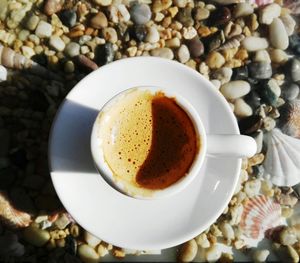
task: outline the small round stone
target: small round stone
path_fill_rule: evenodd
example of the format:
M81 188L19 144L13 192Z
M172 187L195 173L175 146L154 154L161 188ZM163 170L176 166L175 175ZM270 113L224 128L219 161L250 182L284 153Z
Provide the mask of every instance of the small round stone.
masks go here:
M253 14L254 8L253 10L253 6L249 3L237 3L235 7L233 13L235 18L251 15L249 14Z
M190 53L188 47L185 45L181 45L177 52L177 56L179 61L182 63L186 63L190 58Z
M199 37L196 37L192 39L188 41L187 40L187 45L189 49L191 56L191 57L196 58L200 56L204 53L204 46Z
M112 27L107 27L102 30L102 34L105 40L110 42L114 44L115 43L118 41L118 38L116 30Z
M64 2L64 0L46 0L44 6L44 13L49 16L50 16L58 12L62 9Z
M36 31L35 29L35 34L40 38L49 38L51 36L52 32L52 25L44 21L40 21L37 26Z
M130 10L131 20L136 24L146 24L149 20L150 22L151 16L152 14L149 5L137 3L133 5Z
M114 53L113 44L109 42L102 45L98 45L95 50L95 62L99 65L104 65L109 63L113 61L115 52Z
M73 57L79 55L80 53L80 45L78 43L74 42L70 42L66 47L64 51L69 57Z
M76 10L67 9L69 10L64 10L60 13L59 18L60 16L60 19L64 25L68 27L72 27L75 26L77 19L77 15L75 11Z
M96 15L91 18L90 23L91 27L98 29L106 28L108 26L108 22L107 18L103 12L98 12Z
M248 67L251 77L258 79L267 79L271 77L272 75L272 68L270 63L266 62L253 62L249 64Z
M181 23L186 27L192 26L194 25L194 21L192 17L192 8L188 7L185 8L181 9L180 9L176 16L176 17L180 23Z
M131 29L130 30L130 35L131 37L139 42L141 42L145 40L148 34L147 29L145 25L133 25ZM154 38L158 36L152 36L154 37L150 40L155 40ZM157 42L159 40L158 38ZM158 37L159 39L159 34Z
M5 67L1 65L0 66L0 82L7 80L7 71Z
M299 86L297 84L293 83L288 83L281 87L281 97L286 100L293 100L297 98L299 94Z
M27 19L26 23L26 27L27 29L32 31L35 30L38 24L39 20L40 20L38 16L33 14L34 15L32 15Z
M284 26L282 22L279 18L274 18L273 21L269 27L269 38L270 42L274 48L276 48L284 50L288 47L289 43L289 40L288 35Z
M291 72L289 72L292 79L292 80L296 82L300 80L300 61L297 59L292 59L289 64L289 71Z
M288 60L288 56L285 51L284 51L280 49L272 49L270 50L269 51L270 57L272 62L274 63L283 64Z
M239 80L235 81L231 81L222 85L220 89L221 93L223 94L225 98L234 100L240 98L244 96L250 92L250 86L248 82L242 80Z
M160 37L159 33L156 27L155 26L151 26L148 30L147 35L145 39L148 42L153 43L157 43L159 41Z
M226 24L229 20L230 22L231 16L231 12L229 8L225 7L222 7L218 8L210 14L209 19L209 25L212 26L220 26Z
M249 94L246 95L244 99L246 103L252 107L254 109L258 108L261 104L261 100L260 96L256 92L252 90Z
M223 64L224 66L225 60L225 59L220 53L216 51L211 51L213 52L210 52L206 59L206 64L212 69L217 69L222 67Z
M221 84L224 84L230 81L233 73L232 69L227 67L223 67L223 68L218 69L213 73L213 77L219 80L220 80Z
M23 235L24 239L29 243L35 246L40 247L47 243L47 242L50 238L50 235L48 231L44 230L41 229L36 226L32 225L28 226L30 227L25 228Z
M251 116L253 113L252 108L242 99L240 98L236 100L234 104L234 112L236 115L237 116L242 118L245 117Z
M175 58L174 57L173 51L169 48L159 48L155 49L150 51L152 52L150 52L152 56L164 58L173 60L171 59Z
M65 43L63 41L59 36L54 35L52 36L51 36L49 41L49 45L55 49L55 50L59 51L63 51L65 47Z
M64 71L67 73L73 73L75 69L75 67L73 61L70 60L68 61L64 64Z
M185 8L188 2L188 0L174 0L174 4L178 7L181 8Z
M78 254L81 260L85 263L94 263L99 262L99 259L100 257L93 248L88 245L84 244L83 244L78 247Z
M197 22L198 21L204 20L208 18L210 14L210 11L208 9L204 8L197 8L194 13L194 18Z
M298 34L294 34L289 37L289 47L296 55L300 55L300 36Z
M112 1L113 0L94 0L94 3L101 6L107 6L111 5Z

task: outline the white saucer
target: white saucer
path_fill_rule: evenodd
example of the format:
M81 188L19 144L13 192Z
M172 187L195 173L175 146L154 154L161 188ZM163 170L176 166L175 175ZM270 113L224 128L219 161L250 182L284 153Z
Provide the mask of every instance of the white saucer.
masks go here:
M67 96L60 108L52 128L49 152L51 175L54 186L60 199L67 210L81 226L101 239L120 247L143 250L148 249L161 249L174 246L193 238L211 225L225 209L232 195L237 182L241 165L241 159L227 158L207 158L198 177L184 190L173 197L161 200L137 200L119 193L106 183L96 170L93 163L90 148L90 135L93 124L99 110L110 98L125 89L141 86L147 86L170 87L189 101L198 112L208 133L231 134L239 134L239 130L234 116L229 106L224 98L220 96L212 84L195 71L177 62L153 57L139 57L116 61L93 72L77 84Z

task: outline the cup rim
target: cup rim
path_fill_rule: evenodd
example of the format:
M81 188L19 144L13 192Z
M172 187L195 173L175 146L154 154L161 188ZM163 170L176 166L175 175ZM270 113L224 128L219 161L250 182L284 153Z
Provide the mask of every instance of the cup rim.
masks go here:
M99 111L95 119L92 130L90 143L93 162L97 170L102 177L113 189L122 193L129 197L145 200L155 200L170 197L178 193L187 187L199 173L204 161L207 151L207 140L205 128L197 112L191 104L180 94L176 94L170 89L162 87L150 86L139 86L126 89L120 92L108 100ZM198 151L188 172L181 178L170 186L160 190L153 190L153 194L149 196L132 195L126 192L123 185L115 181L113 173L104 159L102 151L99 151L99 140L96 133L101 126L101 121L99 121L99 117L116 102L128 93L136 90L146 90L152 93L161 92L167 97L175 98L177 104L186 112L193 123L197 134Z

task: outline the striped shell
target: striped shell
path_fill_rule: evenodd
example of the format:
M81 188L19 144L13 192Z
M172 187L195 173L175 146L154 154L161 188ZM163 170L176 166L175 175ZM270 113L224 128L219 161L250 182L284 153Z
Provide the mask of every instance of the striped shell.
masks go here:
M31 222L31 216L27 213L18 210L13 207L7 199L5 194L2 192L0 192L0 221L9 226L15 228L27 227Z
M300 100L295 100L291 102L286 102L283 106L279 108L280 116L278 123L278 127L282 130L282 132L286 134L300 139Z
M243 212L240 224L241 228L246 236L255 239L261 239L264 237L264 233L269 229L279 225L281 221L281 208L279 204L275 202L271 199L265 196L261 195L250 199L245 203Z
M238 35L233 37L222 45L223 46L221 46L216 50L221 50L235 48L240 46L240 42L246 37L242 34L240 35Z

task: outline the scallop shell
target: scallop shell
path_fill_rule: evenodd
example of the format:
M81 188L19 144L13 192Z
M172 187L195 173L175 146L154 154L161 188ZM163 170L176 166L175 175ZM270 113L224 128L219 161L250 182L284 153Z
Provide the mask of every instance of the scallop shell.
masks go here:
M276 203L271 199L263 195L261 195L250 199L245 203L243 213L241 219L240 225L245 235L250 238L257 239L261 239L264 237L264 233L269 229L279 225L281 222L281 209L280 204Z
M264 163L265 172L264 176L271 179L272 183L278 186L292 186L300 182L300 140L287 135L282 133L279 129L273 129L272 131L266 134L267 151Z
M286 102L284 105L279 108L280 116L278 123L278 127L282 130L282 132L286 134L300 139L300 100L295 100L291 102Z
M14 208L7 199L5 194L2 192L0 192L0 221L1 221L5 224L14 228L16 228L27 227L31 222L31 216L27 213L21 211Z

